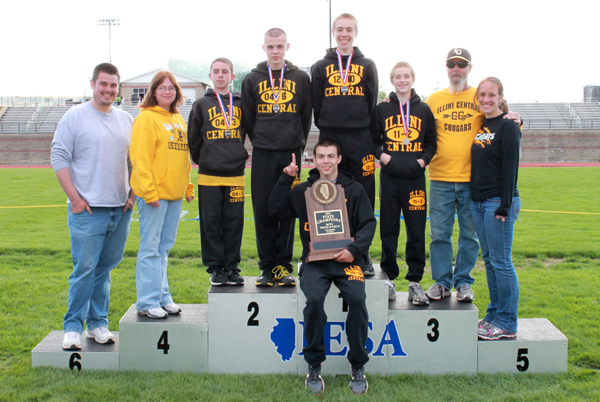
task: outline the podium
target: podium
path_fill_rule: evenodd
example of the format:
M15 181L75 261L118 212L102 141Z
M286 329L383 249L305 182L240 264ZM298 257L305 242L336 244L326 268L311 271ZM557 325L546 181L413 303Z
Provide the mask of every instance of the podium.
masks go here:
M553 373L566 372L568 352L568 340L559 330L546 319L542 318L526 319L518 319L518 332L515 338L492 341L478 340L478 372L493 373L503 372L508 373Z
M49 366L74 370L95 370L99 369L116 370L120 370L120 360L119 349L120 341L119 332L112 332L115 337L115 342L111 344L98 344L95 340L86 338L84 333L81 338L81 350L62 350L62 342L64 335L64 331L52 331L49 335L36 346L32 351L32 367Z
M255 287L255 277L245 277L245 286L211 286L208 296L208 305L180 304L183 313L163 319L152 319L138 315L133 304L120 321L115 344L100 345L82 335L82 351L64 351L62 347L63 331L53 331L32 350L32 367L50 366L75 370L92 370L96 369L228 373L285 373L305 375L308 367L303 357L303 313L305 299L300 287ZM455 293L449 298L430 302L429 306L414 306L408 301L406 292L398 292L396 301L388 302L387 276L375 265L376 276L365 278L366 300L369 316L369 332L367 344L370 359L366 366L366 372L387 375L402 373L440 374L445 373L567 373L568 339L545 318L520 318L517 338L489 341L477 340L478 310L474 304L457 302ZM325 331L326 360L321 367L324 374L348 374L350 369L347 359L348 346L345 333L347 307L338 290L333 283L324 303L328 320Z
M244 277L245 286L211 286L208 296L210 329L209 334L210 349L209 354L209 371L215 373L297 373L297 349L295 340L298 323L297 309L298 299L298 287L256 287L254 277Z
M199 372L208 372L208 306L197 304L181 304L182 312L177 315L170 315L165 319L154 319L138 315L135 304L133 304L119 322L121 346L120 353L120 369L125 370L160 371Z
M398 292L396 300L389 303L389 319L390 333L394 327L398 334L398 338L402 343L398 343L392 356L389 360L389 372L394 373L426 373L430 374L459 373L473 374L477 372L477 337L478 309L471 303L457 302L455 293L450 297L436 301L432 301L426 306L415 306L407 300L408 292Z

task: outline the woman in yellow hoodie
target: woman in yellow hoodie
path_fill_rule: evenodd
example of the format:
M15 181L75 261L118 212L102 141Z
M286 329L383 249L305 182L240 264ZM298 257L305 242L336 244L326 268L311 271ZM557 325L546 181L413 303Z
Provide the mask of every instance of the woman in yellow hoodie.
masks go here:
M190 179L191 165L189 153L186 125L177 107L184 102L181 89L172 73L161 69L153 78L144 100L140 105L141 111L133 124L130 153L132 166L131 185L136 197L139 212L140 240L136 266L137 308L138 314L154 318L165 318L170 314L180 314L181 308L174 303L169 290L167 275L168 253L175 242L183 198L189 203L194 199L194 189Z

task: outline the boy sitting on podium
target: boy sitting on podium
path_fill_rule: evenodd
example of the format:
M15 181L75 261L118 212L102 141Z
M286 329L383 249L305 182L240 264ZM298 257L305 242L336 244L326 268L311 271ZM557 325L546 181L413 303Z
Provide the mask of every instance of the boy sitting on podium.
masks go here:
M308 364L308 372L305 385L316 394L321 394L324 389L324 384L320 374L321 364L325 359L324 330L327 319L324 309L324 302L332 282L338 287L349 307L346 323L346 333L350 349L348 355L352 370L352 380L349 385L355 394L364 394L368 388L363 365L369 360L366 344L368 329L368 314L366 306L365 282L361 267L362 259L358 257L367 254L377 225L366 191L350 174L337 170L342 158L339 144L331 139L323 139L317 143L314 149L314 156L317 168L310 171L308 180L291 189L291 187L298 170L294 155L290 165L283 169L283 173L273 190L269 203L269 214L274 218L280 219L296 217L300 219L300 235L303 246L302 265L299 272L300 286L306 297L306 305L303 312L304 316L306 345L303 349L304 357ZM345 194L350 233L354 240L348 247L335 254L333 260L306 262L309 250L310 235L305 196L305 191L320 179L326 179L343 187Z

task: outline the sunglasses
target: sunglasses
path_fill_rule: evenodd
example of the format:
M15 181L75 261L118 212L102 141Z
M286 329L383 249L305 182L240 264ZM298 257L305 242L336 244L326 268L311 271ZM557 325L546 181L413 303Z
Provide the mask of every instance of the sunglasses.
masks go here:
M466 68L470 63L466 61L447 61L446 64L447 67L451 69L458 65L459 68Z

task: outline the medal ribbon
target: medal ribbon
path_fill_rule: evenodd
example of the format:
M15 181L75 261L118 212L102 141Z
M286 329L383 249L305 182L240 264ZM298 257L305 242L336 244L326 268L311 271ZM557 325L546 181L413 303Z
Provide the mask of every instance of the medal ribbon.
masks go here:
M277 95L275 93L273 79L272 71L269 65L267 64L269 74L270 82L273 94L273 97L276 104L277 104L280 96L283 84L284 75L286 64L284 64L281 70L281 74L279 88Z
M215 92L216 95L223 115L224 117L226 128L230 128L232 121L233 105L232 100L232 96L231 92L228 92L229 96L229 102L230 112L229 117L228 117L222 100L219 94L220 93Z
M403 128L405 137L409 138L408 137L409 133L410 115L410 100L407 101L406 106L406 114L405 116L401 101L399 99L400 112L402 120Z
M337 56L339 69L343 84L346 85L348 78L348 74L350 69L352 57L353 57L354 49L352 52L348 57L348 59L346 65L346 70L344 71L342 67L343 67L342 56L338 50L336 49Z

